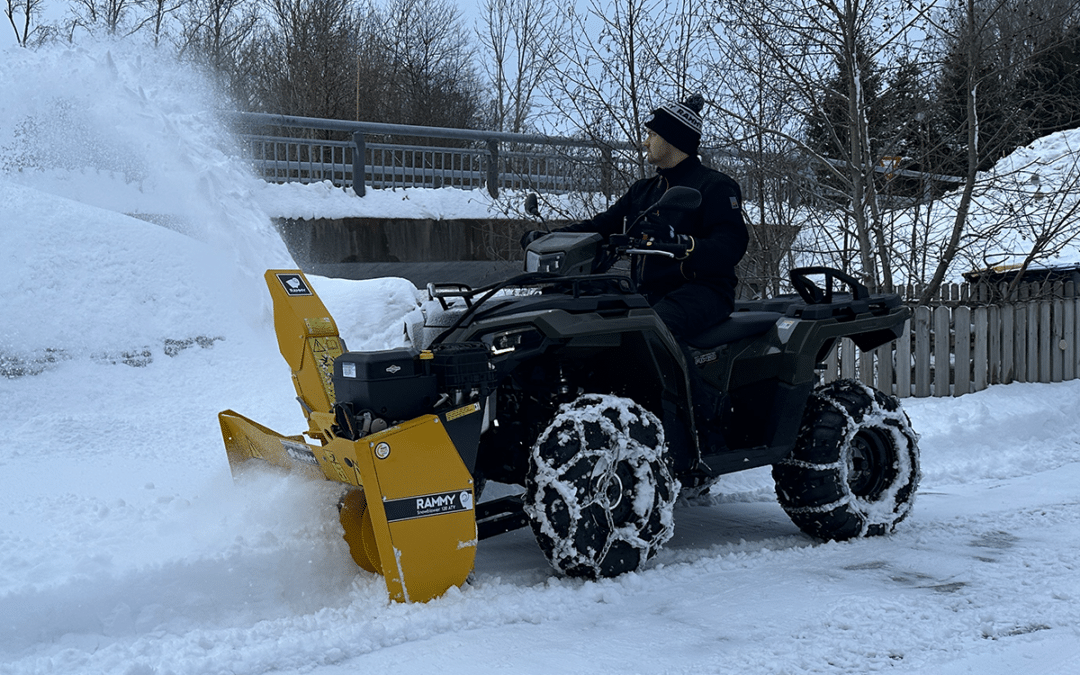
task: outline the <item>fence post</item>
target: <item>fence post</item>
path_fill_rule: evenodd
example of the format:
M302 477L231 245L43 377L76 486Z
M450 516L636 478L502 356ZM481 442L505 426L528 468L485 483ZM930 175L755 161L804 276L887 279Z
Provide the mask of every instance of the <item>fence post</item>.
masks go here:
M1065 343L1064 338L1064 324L1063 315L1064 311L1063 286L1062 282L1056 282L1054 289L1054 296L1051 303L1051 337L1049 348L1051 355L1050 381L1060 383L1063 379Z
M611 147L603 146L601 149L601 192L605 197L610 198L613 192L613 183L612 178L614 170L614 166Z
M848 338L841 339L840 360L840 379L857 379L857 374L856 350L854 343Z
M1062 322L1063 320L1063 379L1067 381L1076 378L1076 342L1075 319L1076 313L1075 284L1070 280L1065 286Z
M909 317L905 322L903 330L896 343L895 363L896 371L896 395L901 398L911 397L911 331L912 321Z
M1001 319L1002 311L1000 305L992 305L987 308L988 350L988 378L987 385L994 384L999 384L1003 382L1002 343L1002 334Z
M1070 300L1073 307L1072 313L1074 320L1074 341L1073 355L1075 372L1073 376L1080 377L1080 288L1075 288L1076 296Z
M354 193L359 197L363 197L366 192L365 178L366 168L366 144L364 132L356 131L353 134L353 154L352 171L353 181L352 185Z
M980 391L986 389L988 385L988 375L991 371L988 346L989 328L989 313L987 307L981 306L975 308L972 314L975 335L972 361L973 367L973 374L972 387L973 391Z
M894 353L897 343L896 341L892 341L875 349L873 352L876 357L877 368L876 375L876 385L872 385L881 391L887 394L893 394L894 376Z
M489 194L494 198L498 198L499 188L499 143L495 140L487 140L487 146L489 155L486 176L487 174L487 185Z
M828 384L838 379L838 358L839 340L829 351L824 363L825 370L822 384Z
M950 355L950 308L945 305L940 305L934 311L934 375L933 380L935 397L945 397L950 395L951 370Z
M969 306L959 305L953 311L954 337L954 396L960 396L971 392L971 314Z
M931 392L930 373L930 333L931 311L929 307L918 306L915 313L915 357L914 361L915 369L915 397L929 397Z
M1017 380L1018 367L1016 356L1016 306L1012 304L1006 304L1001 307L1001 355L1002 363L1000 384L1008 384Z
M1039 337L1039 327L1041 314L1040 310L1042 304L1032 299L1027 306L1027 356L1028 382L1040 382L1040 363L1039 354L1040 350Z
M874 360L874 350L863 352L860 348L858 356L858 376L860 381L864 384L870 387L875 387Z

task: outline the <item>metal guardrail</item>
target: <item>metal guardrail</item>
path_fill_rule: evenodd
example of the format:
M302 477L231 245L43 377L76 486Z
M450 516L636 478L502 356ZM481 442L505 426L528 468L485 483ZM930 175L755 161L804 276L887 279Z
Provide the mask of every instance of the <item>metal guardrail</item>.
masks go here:
M340 187L351 187L358 196L364 196L366 188L425 187L485 188L496 198L500 189L520 189L559 193L578 191L612 194L619 176L637 173L628 144L605 144L541 135L322 119L262 113L231 113L232 122L244 142L243 153L260 176L275 182L318 182L328 180Z

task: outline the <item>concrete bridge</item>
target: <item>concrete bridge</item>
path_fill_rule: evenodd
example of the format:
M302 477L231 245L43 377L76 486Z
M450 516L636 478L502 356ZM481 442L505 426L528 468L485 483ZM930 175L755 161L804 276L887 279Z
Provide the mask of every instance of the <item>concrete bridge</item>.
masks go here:
M490 219L438 219L343 218L339 219L276 219L275 223L292 256L304 271L323 276L352 279L365 279L391 276L405 278L422 288L429 282L459 282L475 287L500 280L522 270L523 257L519 242L524 232L538 227L535 221ZM561 223L548 223L556 228Z

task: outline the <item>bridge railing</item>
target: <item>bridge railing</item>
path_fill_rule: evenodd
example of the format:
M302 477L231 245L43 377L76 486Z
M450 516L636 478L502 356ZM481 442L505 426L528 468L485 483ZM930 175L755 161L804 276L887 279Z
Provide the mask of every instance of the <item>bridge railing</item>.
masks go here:
M622 189L638 171L631 146L528 134L321 119L261 113L232 113L232 120L242 144L242 152L258 174L270 182L331 182L338 186L350 187L361 197L367 188L414 187L486 188L493 197L502 189L536 190L550 193L597 192L609 195Z

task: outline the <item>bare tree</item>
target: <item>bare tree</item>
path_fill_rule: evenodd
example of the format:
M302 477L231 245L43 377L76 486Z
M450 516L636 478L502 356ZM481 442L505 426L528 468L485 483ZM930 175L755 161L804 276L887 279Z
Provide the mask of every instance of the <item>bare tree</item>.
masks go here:
M259 41L259 48L267 67L263 70L265 83L261 95L264 105L279 113L326 118L351 118L354 106L353 73L357 34L357 17L354 5L347 0L266 0L273 27Z
M919 25L929 11L929 6L901 8L885 0L851 0L841 4L826 0L798 0L780 4L759 0L724 3L726 20L718 37L727 58L745 73L758 74L752 84L763 89L761 95L780 104L785 113L762 120L756 110L736 97L723 105L723 111L752 130L780 137L812 158L818 170L827 174L844 195L839 202L843 217L832 220L851 231L832 238L834 242L854 245L860 274L869 285L892 288L891 253L884 227L875 174L883 153L872 119L874 101L867 87L873 63L891 50L898 50L908 32ZM810 144L804 130L794 120L814 115L823 122L824 144ZM752 45L750 51L729 47ZM838 106L840 116L828 114Z
M71 17L68 28L69 36L73 37L78 29L82 29L92 33L100 30L109 35L121 35L131 33L129 21L139 10L147 0L73 0L71 7Z
M1071 147L1066 139L1055 139L1056 152L1022 150L1012 155L989 172L981 175L972 205L966 237L970 244L957 255L973 270L987 269L1001 263L1020 266L1005 297L1023 281L1023 273L1032 265L1057 256L1080 238L1080 148Z
M202 64L217 75L228 93L242 106L251 102L248 82L258 61L252 58L252 41L256 35L260 20L258 7L249 0L186 0L180 12L180 30L177 39L177 49L181 57L189 58Z
M13 29L18 44L23 47L31 46L39 38L43 37L47 29L40 24L40 18L43 8L43 0L6 0L4 13Z
M169 21L188 0L145 0L144 7L147 11L146 16L139 22L134 31L146 29L151 30L154 45L158 46L167 35Z
M389 79L389 90L377 94L389 97L395 119L382 120L391 122L453 127L473 127L479 118L481 106L481 87L473 69L473 47L456 6L447 0L392 0L386 9L384 23L385 47L394 77Z
M691 11L688 17L679 18L692 3L661 0L590 0L586 13L578 13L572 3L565 10L566 27L559 40L556 58L561 77L546 91L553 113L559 116L553 126L601 143L611 143L617 148L632 148L621 151L620 164L633 170L623 172L623 181L627 183L646 174L646 167L640 145L647 114L660 102L683 97L693 92L701 76L694 77L697 48L705 49L699 28L683 28L685 21L704 20L699 9Z
M552 0L483 0L482 28L476 31L485 55L482 61L485 73L493 91L490 127L494 129L518 133L526 131L536 103L534 98L556 73L554 36L564 33L560 23L563 19Z

